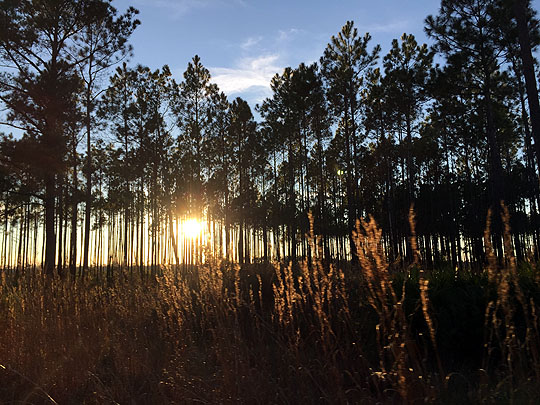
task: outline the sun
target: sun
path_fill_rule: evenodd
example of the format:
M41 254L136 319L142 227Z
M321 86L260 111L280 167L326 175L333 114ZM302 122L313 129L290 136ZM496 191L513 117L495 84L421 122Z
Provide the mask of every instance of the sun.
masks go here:
M201 234L203 228L202 223L198 220L193 218L191 219L187 219L187 220L183 222L181 231L185 238L195 238Z

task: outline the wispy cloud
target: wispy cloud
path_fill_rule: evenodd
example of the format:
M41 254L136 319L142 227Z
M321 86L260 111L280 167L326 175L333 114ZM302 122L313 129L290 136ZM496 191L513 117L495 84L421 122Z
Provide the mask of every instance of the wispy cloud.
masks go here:
M262 36L258 36L256 37L250 37L240 44L240 48L241 48L246 51L252 48L258 44L260 43L263 38Z
M252 92L256 91L257 93L265 96L270 94L270 82L273 76L283 70L283 66L279 62L279 54L272 54L255 57L243 58L237 62L233 68L217 67L213 67L209 68L214 82L218 85L220 89L229 95L237 93Z
M406 20L401 20L385 23L373 23L365 25L360 24L358 25L359 33L363 31L373 33L388 33L401 32L410 28L410 23Z
M304 31L296 28L291 28L287 30L279 30L278 33L278 40L281 41L285 41L290 40L297 35L303 32Z
M276 73L281 74L285 66L296 66L300 53L305 60L313 59L305 56L308 42L305 38L308 34L304 30L296 28L290 28L283 30L275 31L273 35L249 37L235 45L243 57L236 60L231 66L223 67L209 67L214 82L228 95L240 95L255 104L272 95L270 85L271 80Z

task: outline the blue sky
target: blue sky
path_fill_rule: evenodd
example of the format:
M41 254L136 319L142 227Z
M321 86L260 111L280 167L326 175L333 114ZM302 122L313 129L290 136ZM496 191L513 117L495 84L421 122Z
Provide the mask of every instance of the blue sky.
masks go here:
M368 32L372 35L372 46L378 43L382 46L381 58L389 50L392 39L400 37L404 32L415 35L418 41L430 43L423 30L425 17L430 14L437 14L441 0L231 0L113 0L113 5L122 13L131 5L140 11L139 18L142 22L129 41L134 47L134 57L130 60L130 65L143 64L155 70L168 63L176 79L180 81L188 63L196 53L200 56L204 65L210 70L213 79L232 101L237 95L247 100L252 108L271 94L269 83L274 74L279 73L287 66L295 67L302 62L308 63L318 61L331 37L338 33L347 20L353 20L360 34ZM0 125L0 132L21 132ZM540 0L533 0L533 7L538 11L540 7Z
M287 66L295 67L302 62L313 62L318 60L331 36L338 33L347 20L353 20L361 35L368 31L372 36L372 45L379 43L383 49L382 56L388 51L393 38L399 38L404 32L414 34L419 42L428 42L423 30L423 21L428 14L436 14L439 6L439 0L380 0L376 1L358 0L311 1L289 0L115 0L112 4L121 12L131 5L140 10L139 18L142 23L131 38L135 53L130 63L139 63L155 69L168 64L177 80L181 79L188 63L196 53L200 56L203 64L210 70L214 82L232 99L238 96L245 98L252 107L271 94L269 84L271 77Z

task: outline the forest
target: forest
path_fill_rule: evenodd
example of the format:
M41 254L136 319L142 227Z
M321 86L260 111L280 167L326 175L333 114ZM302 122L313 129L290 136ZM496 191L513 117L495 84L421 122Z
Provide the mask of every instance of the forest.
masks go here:
M285 68L271 79L271 96L252 106L240 97L231 100L214 82L200 55L193 56L180 79L166 65L156 70L137 64L129 39L140 23L136 8L118 11L111 0L0 0L0 128L9 133L0 133L0 403L533 403L540 395L540 325L537 312L540 298L540 111L536 53L540 44L540 22L529 0L441 0L438 14L426 16L423 27L433 45L420 44L411 33L392 40L387 54L350 19L330 38L318 62Z

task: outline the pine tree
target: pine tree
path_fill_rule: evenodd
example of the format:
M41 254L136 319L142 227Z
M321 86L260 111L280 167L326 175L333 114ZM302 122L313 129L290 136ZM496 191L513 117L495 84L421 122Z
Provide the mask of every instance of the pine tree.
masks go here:
M392 48L382 61L385 69L384 80L385 90L389 93L388 97L393 101L393 108L398 120L397 126L405 125L406 143L405 148L406 152L405 161L406 159L407 186L409 205L414 199L415 192L414 187L416 183L415 176L415 166L412 154L413 145L412 134L415 129L415 123L421 111L421 107L426 100L426 87L429 71L432 66L433 55L428 49L426 44L418 45L413 35L402 34L401 45L395 38L392 42Z
M343 124L343 132L345 144L345 158L346 166L345 170L348 226L350 250L353 262L357 261L353 235L357 213L357 193L359 173L357 165L355 165L356 157L359 153L358 124L360 110L359 97L364 80L364 76L375 63L380 52L380 46L376 46L369 52L367 47L372 37L367 33L361 38L352 21L348 21L337 36L332 36L331 41L326 48L320 62L327 89L327 94L335 119Z
M203 185L204 179L202 162L203 144L209 135L212 119L212 100L217 91L216 85L210 83L211 76L207 68L203 66L198 55L195 55L184 73L184 81L179 84L179 91L174 109L180 131L178 142L187 164L185 168L188 172L189 182L187 186L189 195L189 214L201 218L203 209Z
M140 23L135 17L139 12L131 6L124 15L117 16L117 10L110 5L110 0L89 0L84 4L85 10L92 17L85 21L83 28L77 38L80 60L78 67L80 76L84 83L84 95L82 101L84 105L84 123L86 135L86 161L85 170L86 182L84 239L83 258L83 270L88 269L91 212L92 196L91 135L94 124L93 114L96 109L96 101L103 91L100 87L100 77L112 66L129 56L132 52L132 48L127 42L132 33Z
M471 71L471 80L470 85L477 87L483 99L483 107L485 116L486 134L489 152L491 191L490 193L492 204L495 209L504 198L504 185L500 146L497 137L494 106L495 76L499 68L504 51L500 46L498 31L497 20L493 18L495 4L489 0L442 0L438 17L428 16L426 20L426 33L437 41L436 49L447 57L449 63Z
M8 124L25 130L28 137L38 143L44 156L34 163L41 168L44 191L45 219L45 269L48 274L52 273L55 266L56 243L55 226L55 215L58 193L57 186L65 171L69 128L79 121L78 101L82 85L77 68L87 61L88 44L80 41L89 25L101 23L109 18L108 14L114 10L106 0L58 0L48 1L24 0L16 2L4 0L0 4L0 58L4 64L14 69L0 75L0 98L9 109Z

